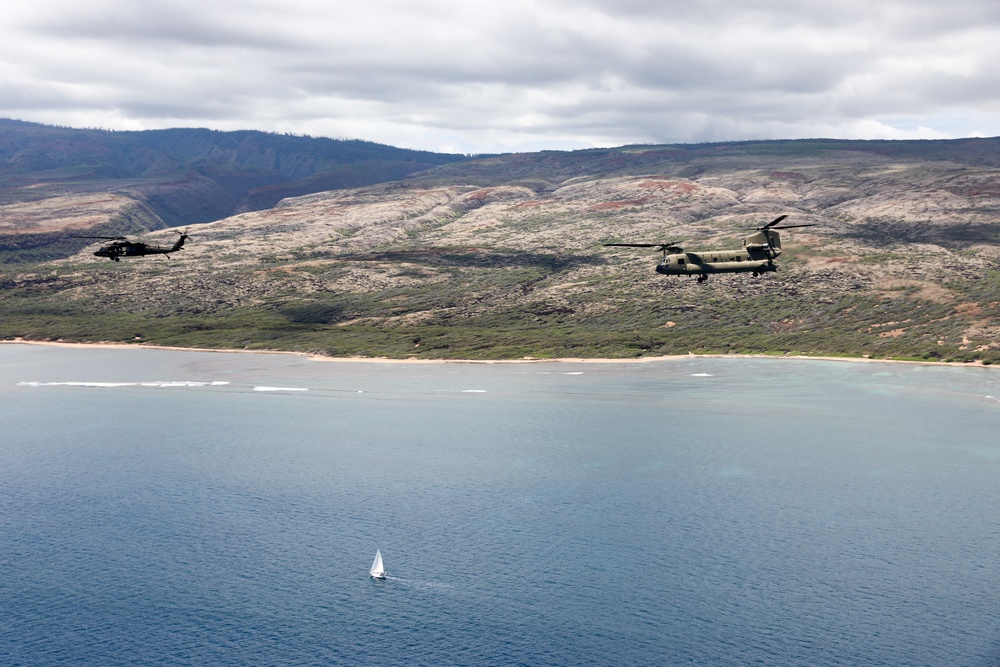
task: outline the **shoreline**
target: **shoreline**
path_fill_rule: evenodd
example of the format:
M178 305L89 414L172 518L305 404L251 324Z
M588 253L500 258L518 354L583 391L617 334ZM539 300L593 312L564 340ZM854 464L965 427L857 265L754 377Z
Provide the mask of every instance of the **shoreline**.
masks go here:
M227 354L267 354L296 356L319 362L375 363L428 364L526 364L549 363L591 363L595 364L618 363L632 364L685 359L770 359L836 361L859 363L880 363L936 366L952 368L987 368L991 367L978 362L954 363L939 361L926 361L826 356L751 354L697 354L693 353L632 358L545 358L525 357L521 359L489 360L467 359L398 359L386 357L333 357L295 351L234 349L194 348L156 345L137 343L39 341L15 339L11 340L0 340L0 344L40 345L53 347L111 349L141 349L171 351L204 352Z

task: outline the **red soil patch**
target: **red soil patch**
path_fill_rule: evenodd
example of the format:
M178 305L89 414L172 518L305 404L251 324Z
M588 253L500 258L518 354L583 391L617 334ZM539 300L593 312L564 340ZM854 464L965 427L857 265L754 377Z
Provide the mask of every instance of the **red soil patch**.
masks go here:
M661 180L655 179L650 179L637 183L638 187L661 190L675 190L685 194L689 194L697 190L698 186L692 183L684 181Z
M466 199L473 200L482 200L487 198L494 192L495 188L485 188L480 190L470 193L466 195Z
M977 303L970 303L963 303L956 305L955 310L961 315L972 317L978 316L982 314L982 307Z
M639 206L644 204L651 200L651 197L643 197L643 198L632 200L626 200L607 202L591 206L590 210L598 211L603 210L613 210L633 206Z

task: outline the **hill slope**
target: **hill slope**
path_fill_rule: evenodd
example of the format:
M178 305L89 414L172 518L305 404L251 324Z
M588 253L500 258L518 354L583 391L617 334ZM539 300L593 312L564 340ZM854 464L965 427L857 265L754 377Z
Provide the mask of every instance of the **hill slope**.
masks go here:
M117 263L98 262L86 252L61 261L4 272L0 335L53 339L138 341L170 345L295 350L334 355L354 354L421 358L620 357L693 352L761 352L994 361L1000 358L1000 230L995 222L1000 211L1000 141L986 139L957 142L859 142L815 141L643 147L515 155L445 165L398 182L286 199L272 209L241 214L198 227L189 247L169 260L154 258ZM707 283L655 274L656 253L603 246L608 241L678 242L690 250L740 246L743 235L780 214L789 214L789 223L817 223L817 227L786 231L777 274L712 276Z
M0 119L0 261L32 261L64 257L83 245L66 240L65 230L102 235L133 234L151 230L208 222L241 212L268 209L285 197L396 180L417 172L465 157L408 150L361 141L349 141L271 134L257 131L221 132L203 129L180 129L128 132L60 128ZM87 216L75 216L74 206L86 206Z

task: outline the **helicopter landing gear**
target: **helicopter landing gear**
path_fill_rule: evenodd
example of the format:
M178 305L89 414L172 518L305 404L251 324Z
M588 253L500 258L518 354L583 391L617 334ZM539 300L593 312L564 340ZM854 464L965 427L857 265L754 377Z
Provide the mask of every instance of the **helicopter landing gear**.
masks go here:
M708 277L707 274L702 274L698 276L697 281L698 283L702 283L706 281Z

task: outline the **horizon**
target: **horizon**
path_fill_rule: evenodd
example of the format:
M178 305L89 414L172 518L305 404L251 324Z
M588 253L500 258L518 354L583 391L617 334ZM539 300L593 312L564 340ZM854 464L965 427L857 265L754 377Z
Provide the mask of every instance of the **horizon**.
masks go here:
M36 126L58 130L116 133L136 133L181 130L217 132L221 134L256 133L305 139L368 143L402 150L447 155L461 155L470 158L549 152L578 152L648 147L675 146L679 147L693 146L728 145L779 142L820 142L869 143L886 142L893 143L922 142L955 142L975 140L991 140L1000 139L1000 135L992 136L974 136L939 138L891 138L859 139L817 136L813 137L749 139L691 142L653 143L628 143L612 146L598 146L571 148L543 148L527 151L510 151L487 153L443 153L427 149L396 145L359 137L337 137L287 132L272 131L254 128L224 129L202 126L178 126L137 129L126 129L103 127L84 127L55 124L2 116L0 121Z

